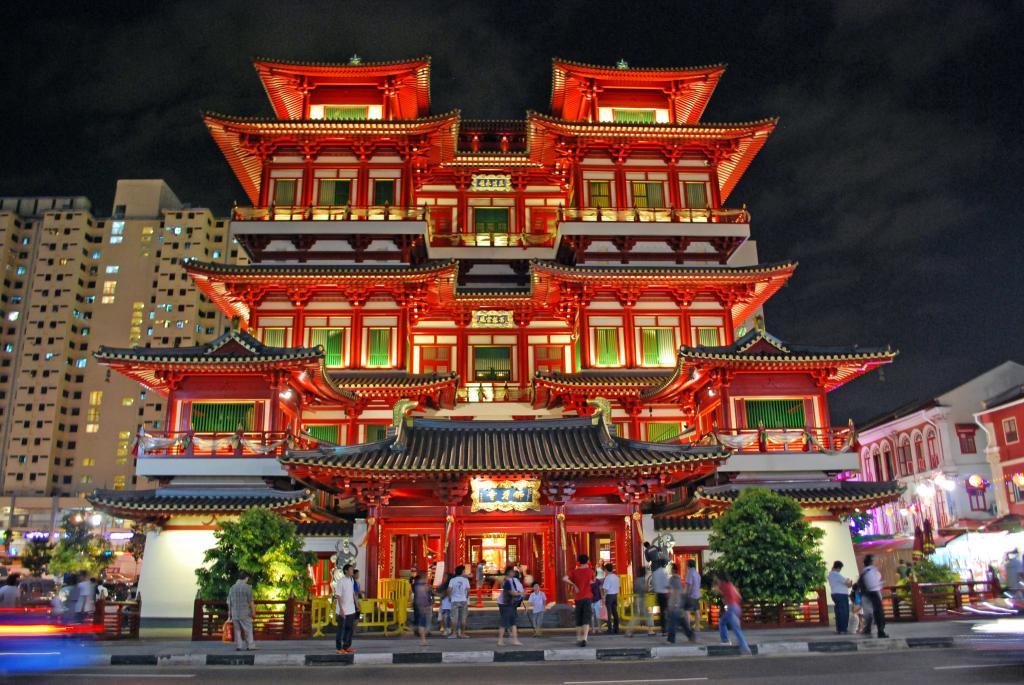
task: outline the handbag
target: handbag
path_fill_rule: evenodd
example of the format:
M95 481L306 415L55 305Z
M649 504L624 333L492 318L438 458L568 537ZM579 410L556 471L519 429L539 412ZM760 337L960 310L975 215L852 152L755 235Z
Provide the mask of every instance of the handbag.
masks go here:
M234 639L233 630L233 623L230 618L225 621L222 627L222 634L221 638L223 642L227 643L231 643Z

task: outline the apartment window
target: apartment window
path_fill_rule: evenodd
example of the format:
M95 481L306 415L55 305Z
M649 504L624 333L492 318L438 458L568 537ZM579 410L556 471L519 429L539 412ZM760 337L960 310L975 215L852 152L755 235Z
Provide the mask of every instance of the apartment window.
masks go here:
M351 181L346 179L320 179L318 187L318 197L317 204L326 206L331 205L337 206L346 205L350 204L350 199Z
M441 374L448 373L451 369L451 348L448 346L421 346L420 351L421 369L423 373L436 373Z
M510 214L509 208L486 207L477 207L473 212L475 233L504 234L509 232Z
M988 508L986 498L986 490L984 487L978 488L974 488L969 486L966 488L969 498L969 503L971 511L986 511Z
M272 347L286 347L286 328L282 327L265 327L261 329L261 337L263 344Z
M368 106L354 106L326 105L324 108L324 120L367 120L369 110Z
M909 439L904 438L897 447L897 459L900 476L908 476L914 473L913 463L910 451L910 444Z
M1019 439L1018 432L1017 422L1015 417L1011 417L1002 420L1001 424L1005 442L1007 444L1017 443Z
M589 206L594 207L611 207L611 185L609 181L595 181L593 180L588 182L589 196Z
M126 396L122 398L122 406L129 407L134 405L135 398L131 396Z
M656 123L656 111L652 109L613 109L612 114L612 120L616 123L632 123L651 124Z
M599 366L617 366L621 364L619 353L619 341L618 343L619 332L619 328L595 328L596 356L596 364Z
M963 454L975 454L977 450L975 439L975 435L973 430L962 430L958 432L958 436L960 451Z
M234 433L240 428L244 431L252 431L254 424L255 402L218 403L214 402L193 402L191 406L190 425L192 431L204 433Z
M309 424L304 427L305 432L320 442L325 442L337 445L339 442L339 426L336 424Z
M633 206L637 208L663 208L665 205L664 201L663 184L660 182L632 181Z
M110 274L115 274L119 273L119 265L109 265L105 267L105 273Z
M936 435L934 431L928 431L926 440L929 463L930 468L934 469L939 467L939 459Z
M392 179L377 179L373 181L373 193L372 204L376 206L391 205L395 204L395 199L396 181Z
M324 350L324 362L326 367L344 367L345 328L310 328L310 346L322 346Z
M119 475L114 477L113 484L113 490L124 490L126 486L126 477L123 475Z
M103 391L92 391L89 395L89 404L93 406L97 406L102 403Z
M369 424L365 426L365 442L377 442L385 439L387 431L387 425L383 424Z
M368 346L367 367L389 367L391 364L391 328L367 328L367 335Z
M95 466L95 459L91 458L84 458L82 461L82 466L85 467L91 467Z
M125 223L124 221L111 221L111 231L110 244L118 244L122 242L124 233Z
M511 377L511 346L474 346L473 351L473 372L475 381L509 381Z
M654 421L652 422L646 422L646 439L650 442L660 442L677 438L681 434L680 423L675 421Z
M688 181L684 183L684 191L686 207L693 209L706 209L708 205L707 185L703 182L694 182Z
M745 400L744 405L747 428L758 428L762 423L765 428L778 429L801 429L805 427L804 403L803 399L768 399L764 400Z
M277 206L293 206L296 202L298 181L295 179L277 179L273 185L273 204Z
M926 465L924 453L923 437L919 434L914 437L914 455L916 459L917 467L919 472L926 470L927 466Z
M89 475L83 475L79 481L83 484L91 484L93 481L93 476Z
M670 328L660 328L642 327L641 332L641 339L643 366L670 366L675 364L676 356L674 331Z

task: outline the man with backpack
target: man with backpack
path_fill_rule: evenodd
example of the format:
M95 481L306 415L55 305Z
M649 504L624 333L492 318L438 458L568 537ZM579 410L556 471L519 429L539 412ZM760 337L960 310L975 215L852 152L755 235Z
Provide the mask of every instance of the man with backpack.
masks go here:
M518 609L524 595L524 589L522 583L516 576L516 570L514 566L509 566L506 570L505 576L498 599L498 606L500 618L500 625L498 629L498 646L503 646L506 631L510 631L512 644L518 646L522 644L518 639L516 621Z
M885 631L886 622L883 608L882 591L885 585L880 572L874 565L873 555L865 555L863 563L864 567L856 584L857 589L861 591L863 597L867 599L871 608L871 617L866 620L864 634L870 634L872 621L877 626L877 638L887 638Z

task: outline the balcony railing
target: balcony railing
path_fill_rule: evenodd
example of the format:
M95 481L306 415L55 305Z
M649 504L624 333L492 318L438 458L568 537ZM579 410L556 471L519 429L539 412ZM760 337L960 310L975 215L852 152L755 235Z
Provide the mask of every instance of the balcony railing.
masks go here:
M461 402L479 403L496 402L523 402L532 401L532 389L509 385L489 383L471 383L457 389L457 399Z
M233 207L233 220L240 221L385 221L421 221L425 219L427 211L426 207L403 207L386 205L359 207L349 205L339 206L314 205L305 206Z
M813 427L801 429L784 429L762 428L740 429L720 429L706 435L701 439L702 443L721 444L740 452L792 452L796 451L811 452L849 452L852 448L851 440L855 438L854 430L848 427Z
M219 433L183 431L158 434L147 434L138 436L136 449L139 457L178 457L182 458L201 457L274 457L283 456L288 449L311 449L316 447L317 441L304 437L300 437L284 431Z
M436 232L432 225L429 230L430 245L437 247L519 247L523 248L534 247L552 247L555 243L555 233L458 233Z
M559 221L622 222L676 222L699 223L749 223L751 218L747 208L731 209L647 208L617 208L595 207L573 208L559 208Z

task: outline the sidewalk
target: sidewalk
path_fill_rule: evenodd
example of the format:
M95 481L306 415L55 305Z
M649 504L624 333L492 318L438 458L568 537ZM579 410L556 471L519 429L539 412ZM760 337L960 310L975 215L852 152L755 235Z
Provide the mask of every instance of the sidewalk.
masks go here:
M299 666L347 664L459 663L551 661L635 660L738 655L738 648L720 645L717 630L700 632L696 644L684 642L671 646L664 639L644 634L633 637L602 635L592 636L586 648L577 648L572 631L551 631L542 638L521 637L522 646L496 647L496 637L489 631L467 639L451 640L437 636L428 639L429 645L422 648L411 634L401 637L357 636L353 644L355 654L335 655L333 638L259 643L256 652L236 652L232 643L200 642L141 639L137 641L101 643L102 654L97 657L96 665L156 666L283 665ZM821 652L881 651L928 647L952 647L967 644L974 621L939 621L927 623L892 624L886 628L891 638L882 640L860 636L838 635L826 628L803 628L744 631L756 653L763 655Z

